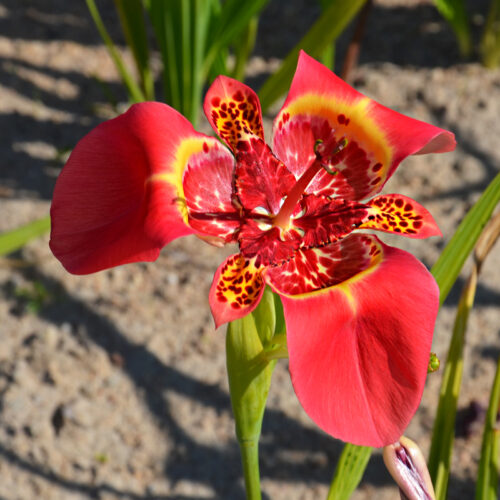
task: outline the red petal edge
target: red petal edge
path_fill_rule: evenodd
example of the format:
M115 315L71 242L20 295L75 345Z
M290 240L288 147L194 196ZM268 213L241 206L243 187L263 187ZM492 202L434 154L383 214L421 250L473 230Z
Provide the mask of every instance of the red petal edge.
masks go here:
M175 185L167 182L149 182L153 175L173 175L173 169L177 168L174 155L178 146L184 139L206 137L196 132L185 118L170 107L160 103L149 102L134 105L125 114L101 124L84 137L76 146L57 180L51 208L52 225L50 246L54 254L68 271L75 274L86 274L130 262L155 260L164 245L176 238L194 232L185 224Z
M439 290L432 276L420 262L407 252L384 245L385 258L373 271L360 275L331 288L298 297L282 296L286 323L291 376L294 388L299 400L307 413L326 432L339 439L359 445L382 447L398 440L418 407L424 388L435 320L438 309Z

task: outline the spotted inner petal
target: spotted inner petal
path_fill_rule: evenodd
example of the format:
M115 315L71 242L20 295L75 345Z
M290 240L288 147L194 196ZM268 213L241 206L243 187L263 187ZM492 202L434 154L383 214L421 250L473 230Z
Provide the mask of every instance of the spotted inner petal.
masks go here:
M236 231L240 223L239 211L232 205L232 188L234 165L234 159L227 149L214 139L208 138L200 146L199 150L190 154L187 160L187 165L184 171L182 180L184 199L179 199L177 203L184 203L187 210L188 224L202 236L213 236L221 239L225 242L234 241Z
M337 242L320 248L299 249L290 260L284 263L267 268L265 274L266 280L277 293L288 295L297 295L314 292L338 284L374 267L381 261L383 252L382 245L375 236L360 234L353 234Z
M397 194L388 194L375 197L367 204L367 210L363 222L359 226L360 229L374 229L386 232L395 233L414 238L425 238L431 236L442 235L431 214L422 206L410 198Z
M236 159L235 180L235 192L242 206L249 211L259 208L270 215L278 213L282 200L287 194L295 183L295 179L283 163L276 158L262 139L251 137L237 153Z
M301 234L295 230L283 232L279 227L272 227L265 223L254 219L247 219L242 226L239 235L240 251L248 258L255 258L256 263L267 266L268 265L285 261L291 258L294 252L298 248L301 243ZM267 225L268 229L263 231L263 226Z
M277 117L274 130L273 149L276 154L297 177L315 160L314 145L320 140L325 146L325 160L328 160L328 146L333 148L341 141L345 141L346 145L341 151L335 150L328 164L338 172L334 177L325 171L317 175L307 188L306 192L314 194L351 200L361 200L379 192L387 179L390 162L390 151L382 137L378 143L376 139L380 135L365 112L362 102L352 107L337 102L340 111L334 111L330 102L316 96L303 96L292 103Z
M221 268L219 277L215 286L215 294L217 301L225 303L230 307L237 310L247 308L253 305L260 295L263 286L263 282L261 274L262 268L252 259L247 259L239 253L228 258Z
M300 231L303 235L302 242L302 247L320 247L337 241L346 236L354 230L367 215L367 207L359 203L345 200L333 199L329 199L323 196L307 195L301 201L302 212L299 217L293 218L293 228Z
M234 152L238 151L246 141L254 137L264 140L260 102L254 91L246 85L225 76L219 76L214 82L207 93L204 106L205 113L213 128Z

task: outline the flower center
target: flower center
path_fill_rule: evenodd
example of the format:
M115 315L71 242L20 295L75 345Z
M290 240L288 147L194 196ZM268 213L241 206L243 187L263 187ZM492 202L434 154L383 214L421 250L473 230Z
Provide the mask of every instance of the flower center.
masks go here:
M336 143L329 153L323 141L318 140L315 145L314 150L316 158L313 163L309 166L296 183L288 194L279 212L273 219L273 225L278 227L285 231L289 229L290 225L290 219L297 204L303 195L307 187L316 175L323 169L333 176L338 172L332 168L331 163L334 156L344 149L347 145L347 140L345 137Z

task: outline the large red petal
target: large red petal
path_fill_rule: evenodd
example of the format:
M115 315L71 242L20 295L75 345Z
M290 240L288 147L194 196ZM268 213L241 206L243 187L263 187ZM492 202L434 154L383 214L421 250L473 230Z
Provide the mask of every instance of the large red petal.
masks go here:
M307 188L308 193L320 194L354 200L360 200L378 193L397 166L407 155L449 151L455 148L455 141L452 133L393 111L360 94L318 62L301 51L296 72L287 98L274 123L273 150L297 178L315 158L314 146L318 140L333 145L344 139L348 145L331 157L331 165L339 172L334 177L322 171Z
M191 158L205 149L217 147L214 139L195 132L190 123L176 111L162 103L142 103L132 106L126 113L95 128L78 143L61 173L56 184L51 210L52 224L50 248L68 271L77 274L86 274L129 262L154 260L163 246L173 239L194 232L187 224L187 213L182 181L184 169Z
M225 76L218 76L207 92L204 103L204 111L212 127L235 153L247 141L254 136L264 140L261 109L259 99L253 90L244 84Z
M408 253L383 244L383 258L359 274L335 286L315 292L298 296L282 295L286 324L291 376L296 393L302 405L311 418L324 430L335 437L354 444L380 447L398 440L418 407L424 387L435 319L437 314L439 291L434 279L421 263Z

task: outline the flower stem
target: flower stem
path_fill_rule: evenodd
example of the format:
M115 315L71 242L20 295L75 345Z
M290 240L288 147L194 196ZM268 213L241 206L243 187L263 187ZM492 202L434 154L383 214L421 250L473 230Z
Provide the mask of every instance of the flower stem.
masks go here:
M236 435L239 444L247 494L247 500L261 500L259 464L258 457L258 441L261 433L262 423L267 398L270 386L272 374L276 361L267 359L264 355L264 345L268 344L275 332L276 319L275 306L275 300L272 291L266 289L259 305L253 312L242 318L231 322L228 326L226 341L226 359L231 403L235 420Z
M243 468L247 500L261 500L260 478L259 465L258 442L258 437L248 439L238 439L239 443Z

